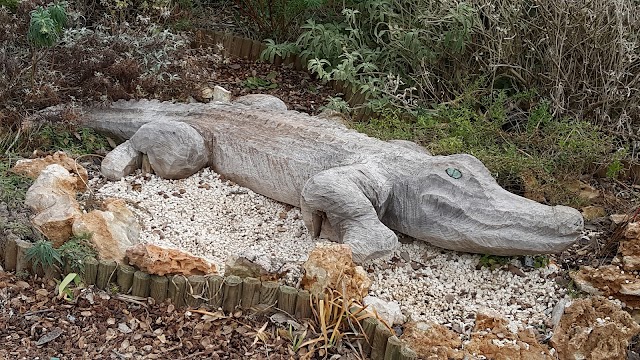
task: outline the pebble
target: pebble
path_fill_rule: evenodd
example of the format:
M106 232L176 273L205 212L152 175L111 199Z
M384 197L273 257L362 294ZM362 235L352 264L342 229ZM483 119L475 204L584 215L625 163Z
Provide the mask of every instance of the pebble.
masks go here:
M204 169L187 179L167 180L154 176L131 175L117 182L106 182L98 174L89 182L98 198L115 197L125 199L142 224L141 241L185 250L209 260L223 270L225 263L230 257L261 254L260 262L269 272L286 273L285 283L296 285L302 276L302 265L319 240L312 239L304 225L299 209L272 200L224 179L209 169ZM397 301L404 315L414 321L431 321L441 324L455 324L460 332L473 327L476 312L483 308L492 309L510 320L531 326L548 322L554 306L565 296L566 290L557 286L555 281L559 268L555 264L525 272L483 268L476 269L481 255L444 250L403 236L399 247L391 254L363 264L373 281L369 294L386 301ZM136 191L132 191L132 184L139 184Z

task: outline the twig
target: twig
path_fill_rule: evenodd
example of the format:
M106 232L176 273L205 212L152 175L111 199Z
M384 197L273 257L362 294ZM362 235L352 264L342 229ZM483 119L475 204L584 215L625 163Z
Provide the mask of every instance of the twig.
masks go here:
M33 315L45 313L52 312L56 311L56 309L42 309L44 310L30 311L28 312L23 315L24 316L31 316Z

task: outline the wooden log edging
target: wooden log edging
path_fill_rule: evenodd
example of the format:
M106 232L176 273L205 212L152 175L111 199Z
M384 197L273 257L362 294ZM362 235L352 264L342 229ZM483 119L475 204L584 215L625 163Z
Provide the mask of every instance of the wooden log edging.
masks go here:
M241 278L237 276L223 277L219 275L195 276L188 277L181 275L165 276L151 275L132 266L124 265L117 265L115 261L107 260L99 260L91 257L84 260L84 270L78 273L86 285L93 285L107 291L117 290L122 293L142 297L152 297L157 304L169 299L176 308L206 306L232 314L238 310L250 311L256 307L262 306L272 312L282 311L298 320L312 318L312 301L319 301L322 297L312 296L308 291L285 285L281 285L274 281L261 281L255 278ZM362 321L362 346L364 354L375 360L413 360L417 358L416 353L405 344L383 323L372 317ZM9 272L7 265L19 264L23 271L34 272L24 257L28 244L7 241L4 251L4 265ZM64 275L68 274L69 267L62 266L67 270ZM109 286L116 283L117 287Z

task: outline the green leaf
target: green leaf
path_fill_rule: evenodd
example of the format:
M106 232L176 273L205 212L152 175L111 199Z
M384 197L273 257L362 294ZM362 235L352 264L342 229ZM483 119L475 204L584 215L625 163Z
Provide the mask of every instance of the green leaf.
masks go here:
M63 298L66 293L67 295L67 286L72 282L73 282L77 285L80 281L79 276L75 273L69 273L62 281L59 285L58 290L58 297Z

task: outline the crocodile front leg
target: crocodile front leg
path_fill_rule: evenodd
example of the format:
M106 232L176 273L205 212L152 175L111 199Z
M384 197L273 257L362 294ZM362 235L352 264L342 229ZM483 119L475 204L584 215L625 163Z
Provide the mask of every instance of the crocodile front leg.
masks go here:
M378 168L369 164L357 164L343 167L334 168L318 173L308 180L302 191L301 198L301 205L303 217L310 232L317 237L320 233L322 222L321 212L325 214L340 242L350 245L353 252L354 260L360 262L384 255L395 248L398 242L397 237L394 232L383 224L380 219L384 212L389 193L385 178Z

